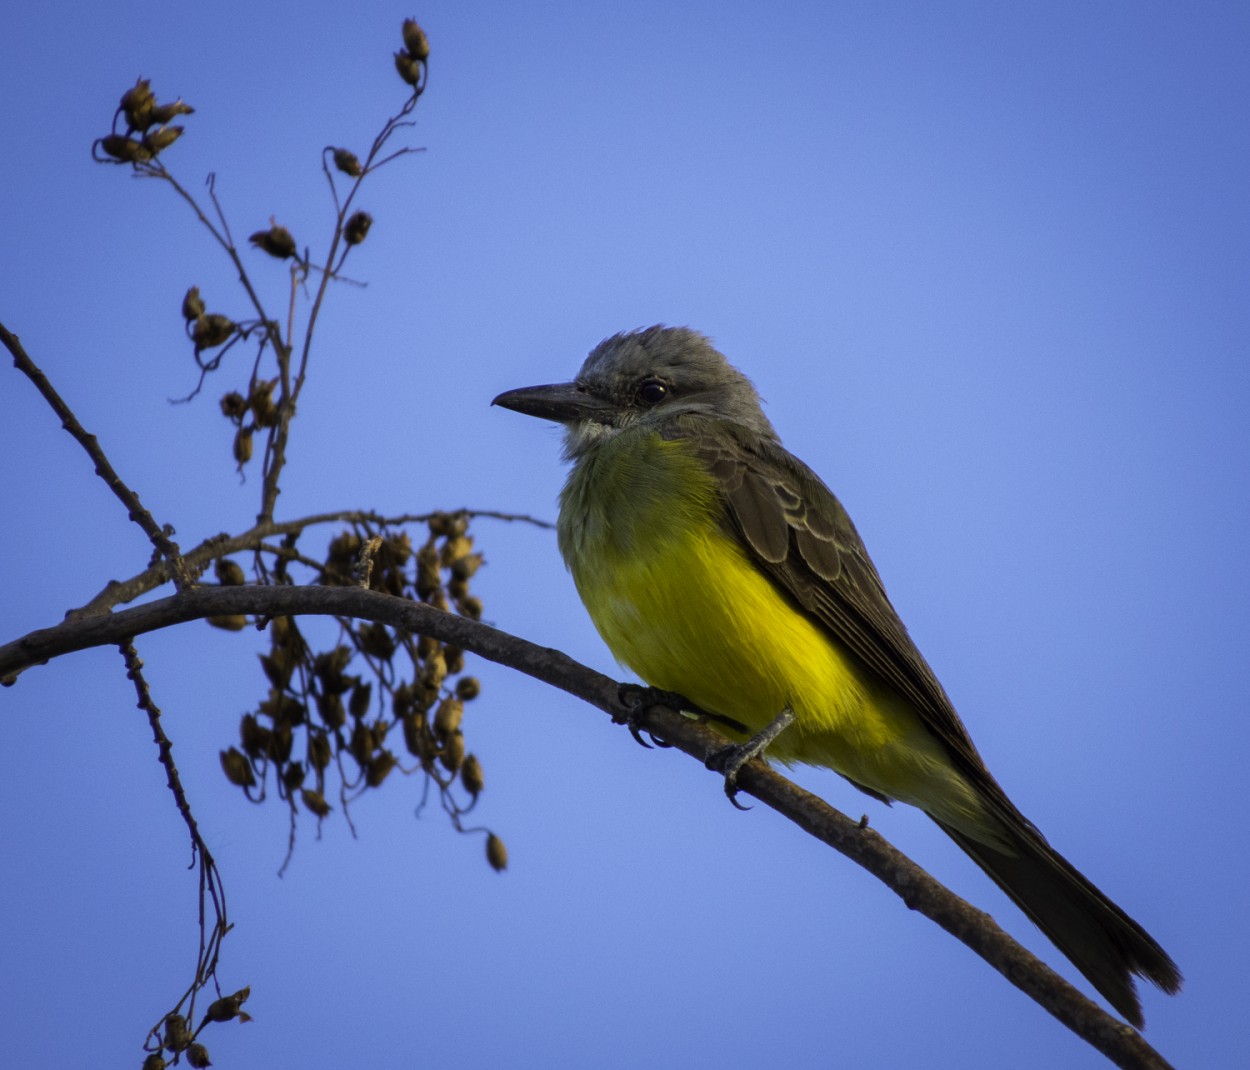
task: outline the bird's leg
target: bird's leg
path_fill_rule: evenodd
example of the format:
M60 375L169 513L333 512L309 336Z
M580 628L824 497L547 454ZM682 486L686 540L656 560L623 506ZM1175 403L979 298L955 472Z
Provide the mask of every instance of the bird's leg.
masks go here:
M703 710L678 693L627 683L619 685L618 694L620 701L630 712L626 717L614 717L614 721L625 724L639 744L648 747L652 745L667 747L667 743L648 731L652 744L647 743L643 738L639 718L642 713L654 706L664 706L694 720L714 722L740 732L747 732L746 726L731 718Z
M724 790L731 802L740 809L748 809L737 802L737 776L742 767L749 761L764 754L768 747L796 719L793 711L788 705L767 725L758 733L744 743L731 745L715 752L706 761L707 767L724 775Z

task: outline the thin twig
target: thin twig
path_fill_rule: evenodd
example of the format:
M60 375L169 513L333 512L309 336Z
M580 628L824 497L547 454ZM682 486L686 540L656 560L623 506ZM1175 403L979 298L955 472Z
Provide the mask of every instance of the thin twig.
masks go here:
M724 737L662 706L638 710L622 701L620 684L560 653L433 607L357 587L245 586L191 589L161 600L111 614L76 620L31 633L0 649L0 683L12 683L22 669L75 650L127 641L131 636L210 616L246 614L268 617L309 614L372 620L449 643L558 687L609 713L618 722L631 723L704 762L724 747ZM794 784L757 759L739 771L739 786L872 873L913 908L943 927L1074 1032L1126 1070L1168 1070L1169 1064L1132 1028L1112 1017L1003 932L989 917L959 898L873 832Z
M157 1037L168 1015L181 1013L183 1005L189 1001L186 1017L193 1021L196 996L204 988L215 981L222 940L231 927L227 919L225 893L215 861L199 830L172 754L173 746L161 723L161 712L152 699L150 688L142 672L143 664L131 639L127 638L119 644L129 678L135 686L138 707L146 713L158 750L159 760L166 773L168 787L174 796L177 808L189 832L192 849L192 866L198 865L199 879L198 915L199 923L199 948L194 977L189 987L170 1012L162 1017L148 1035ZM208 918L209 908L212 913L211 924Z

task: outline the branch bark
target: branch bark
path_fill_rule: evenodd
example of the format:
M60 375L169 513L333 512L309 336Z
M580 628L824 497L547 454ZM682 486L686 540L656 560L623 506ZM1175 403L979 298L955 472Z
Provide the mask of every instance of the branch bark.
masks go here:
M414 602L355 587L251 586L189 588L163 599L117 612L76 618L30 633L0 648L0 684L13 685L23 670L77 650L124 643L137 635L206 617L244 614L268 618L285 615L329 615L371 620L447 642L564 690L611 715L616 723L632 723L706 764L725 744L725 738L667 706L639 708L625 701L619 683L556 650L542 647L485 625ZM1125 1070L1170 1070L1169 1064L1133 1028L1112 1017L1012 939L989 917L940 884L873 830L843 814L756 759L742 768L738 780L739 787L872 873L900 897L909 909L917 910L952 934L1078 1035Z

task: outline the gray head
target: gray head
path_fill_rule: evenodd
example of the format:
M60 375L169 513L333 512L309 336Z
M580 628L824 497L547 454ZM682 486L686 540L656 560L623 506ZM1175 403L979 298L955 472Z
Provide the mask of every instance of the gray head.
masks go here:
M654 327L616 335L600 343L588 356L573 383L526 388L501 394L493 403L524 413L561 422L566 426L566 453L574 458L618 431L637 425L671 426L672 422L707 420L733 424L751 433L775 441L777 436L762 410L759 396L751 382L714 348L708 338L690 328Z

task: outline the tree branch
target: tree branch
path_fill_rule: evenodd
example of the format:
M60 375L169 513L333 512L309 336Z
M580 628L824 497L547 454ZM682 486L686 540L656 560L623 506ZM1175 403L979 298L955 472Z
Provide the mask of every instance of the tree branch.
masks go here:
M137 635L204 617L243 614L271 617L286 615L332 615L371 620L447 642L559 688L610 714L614 721L645 729L704 763L725 746L724 737L665 706L634 707L623 699L620 684L553 649L545 648L474 621L407 600L356 587L247 586L189 588L164 599L114 613L77 618L29 634L0 648L0 684L12 685L22 670L76 650L124 643ZM990 917L959 898L862 823L852 820L756 759L742 768L738 786L872 873L898 895L910 909L920 911L966 945L1078 1035L1125 1070L1169 1070L1169 1065L1133 1028L1113 1018L1002 931Z
M117 474L101 448L95 435L88 433L42 371L27 354L16 335L0 324L0 341L11 353L16 367L29 378L60 419L64 428L85 450L95 465L95 472L127 508L129 518L141 527L158 552L169 564L174 582L180 589L190 583L177 545L156 522L135 493Z

